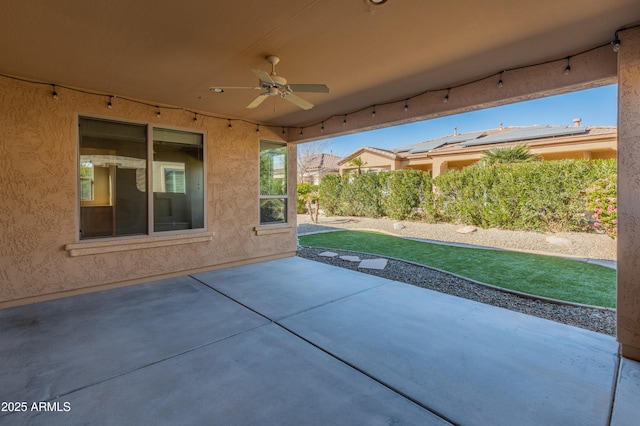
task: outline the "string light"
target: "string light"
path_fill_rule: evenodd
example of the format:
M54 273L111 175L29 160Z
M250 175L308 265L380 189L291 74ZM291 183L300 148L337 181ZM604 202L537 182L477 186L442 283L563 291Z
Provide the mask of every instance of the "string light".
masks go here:
M373 104L372 115L371 113L372 118L375 118L376 116L376 108L375 110L376 106L374 105Z
M621 42L618 35L620 31L616 31L614 36L615 38L613 42L611 42L613 51L617 53L618 52L619 52Z
M259 134L260 134L260 127L258 123L256 126L256 133Z
M575 56L579 55L583 55L606 46L611 46L614 52L619 52L621 42L618 36L619 32L633 28L638 28L640 25L617 30L613 41L585 50L565 58L567 62L564 72L567 76L571 71L570 59ZM535 67L559 61L563 59L553 59L547 61L515 67L499 72L499 77L498 86L503 87L504 83L503 79L505 71L515 71ZM1 77L27 82L40 85L49 85L53 88L51 94L54 99L58 100L57 86L54 84L41 82L0 74ZM459 85L448 88L443 100L444 103L448 102L452 88L464 87L484 80L490 77L481 77L476 80L467 82ZM408 111L410 100L426 95L432 92L436 92L445 89L429 89L405 99L404 106L404 112ZM66 87L62 86L66 89L79 93L103 97L104 93L98 93L87 90ZM228 119L228 129L232 131L232 120L225 117L207 114L199 114L212 118L220 120ZM171 107L162 107L171 110L176 110L180 109L194 114L194 122L198 124L198 113L189 110L185 108ZM124 97L126 101L154 108L153 104ZM357 111L350 112L343 115L343 126L347 126L347 118L349 115L359 113L367 108L364 108ZM113 102L116 97L115 95L106 95L110 97L106 107L113 109ZM256 124L256 131L259 132L259 125L250 121L241 119L233 119L236 121L242 121L251 124ZM156 117L161 118L161 110L159 106L155 106L157 109ZM377 105L372 105L372 117L375 117ZM324 133L324 120L320 124L320 131ZM283 125L282 130L282 134L286 136L286 129ZM381 104L385 105L398 103L398 101ZM303 136L303 127L300 130L300 136Z

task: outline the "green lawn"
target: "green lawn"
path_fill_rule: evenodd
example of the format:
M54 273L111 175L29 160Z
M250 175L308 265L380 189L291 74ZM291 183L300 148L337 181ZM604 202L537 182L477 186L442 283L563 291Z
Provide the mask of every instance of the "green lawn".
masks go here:
M522 292L568 301L604 307L616 307L616 271L602 266L571 260L554 257L514 252L457 247L414 241L373 232L357 231L339 231L301 236L299 238L302 245L355 251L407 260L447 271L485 283Z

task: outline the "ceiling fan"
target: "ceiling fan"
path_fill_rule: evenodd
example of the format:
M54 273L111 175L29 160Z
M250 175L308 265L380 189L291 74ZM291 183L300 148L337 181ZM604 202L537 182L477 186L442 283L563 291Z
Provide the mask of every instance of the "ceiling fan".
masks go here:
M259 85L254 87L210 87L211 92L222 93L226 90L237 89L265 90L246 107L249 108L256 108L265 100L271 96L279 96L288 101L305 110L311 109L314 105L307 101L295 95L294 92L319 93L329 93L329 88L323 84L288 84L285 78L276 74L275 67L281 60L276 56L270 55L265 58L272 66L271 74L259 69L250 70L259 77Z

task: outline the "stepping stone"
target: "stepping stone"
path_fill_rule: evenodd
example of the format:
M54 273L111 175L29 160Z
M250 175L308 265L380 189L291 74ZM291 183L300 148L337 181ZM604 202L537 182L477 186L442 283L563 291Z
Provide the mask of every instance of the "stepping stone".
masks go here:
M385 259L368 259L366 260L362 260L358 267L360 268L367 269L372 269L383 270L386 266L389 260Z
M338 256L338 254L333 252L327 251L320 253L319 256L324 257L330 257L332 258Z
M340 259L351 262L359 262L362 260L357 256L340 256Z

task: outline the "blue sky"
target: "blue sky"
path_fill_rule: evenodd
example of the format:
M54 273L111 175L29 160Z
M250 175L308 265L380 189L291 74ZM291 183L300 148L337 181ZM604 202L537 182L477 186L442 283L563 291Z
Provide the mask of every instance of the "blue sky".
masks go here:
M502 121L504 127L513 126L542 125L573 125L573 118L582 118L581 124L588 126L611 126L617 124L617 84L602 87L503 106L419 122L323 140L328 144L324 152L332 151L334 155L345 156L363 146L369 146L388 149L453 134L454 126L460 133L497 128Z

